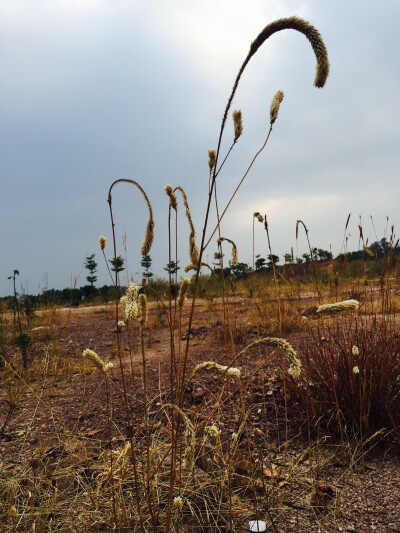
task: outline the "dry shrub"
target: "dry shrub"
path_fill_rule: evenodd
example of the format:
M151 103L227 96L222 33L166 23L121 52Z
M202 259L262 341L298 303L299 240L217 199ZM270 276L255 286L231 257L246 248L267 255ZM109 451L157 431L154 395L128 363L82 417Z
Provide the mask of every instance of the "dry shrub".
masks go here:
M386 317L379 319L375 317L353 317L345 321L339 318L330 324L321 326L310 332L302 342L302 380L298 383L292 382L291 386L298 394L302 408L316 428L323 427L334 433L346 433L348 437L370 434L383 428L394 429L399 436L400 422L400 351L399 328L393 320Z

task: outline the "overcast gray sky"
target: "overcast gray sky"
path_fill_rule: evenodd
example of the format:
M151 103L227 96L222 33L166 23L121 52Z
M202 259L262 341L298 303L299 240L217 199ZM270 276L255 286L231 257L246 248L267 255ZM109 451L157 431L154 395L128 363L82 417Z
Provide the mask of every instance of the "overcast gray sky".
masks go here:
M297 218L307 224L312 245L340 253L347 215L351 211L349 249L357 249L359 215L369 242L376 240L370 218L372 214L379 239L384 235L387 220L399 228L400 113L399 0L368 1L290 0L146 0L0 0L0 165L1 183L0 228L0 296L11 293L10 273L18 268L24 289L35 294L44 286L47 272L48 287L65 288L79 274L86 254L96 253L99 266L97 286L110 282L97 245L100 234L108 237L107 256L111 258L111 229L106 198L112 180L129 177L141 182L155 210L155 241L151 252L154 273L161 274L168 260L167 233L168 202L163 187L168 183L185 187L200 240L208 189L208 149L216 147L221 118L235 77L251 43L265 25L277 18L298 15L319 29L329 52L331 74L324 89L314 89L315 58L307 38L293 30L278 32L265 43L251 61L241 81L232 107L243 111L244 133L218 181L219 205L224 206L255 153L263 143L268 127L270 102L276 90L284 90L285 97L268 146L256 162L222 224L222 234L238 243L239 260L251 263L252 213L258 211L268 214L273 252L280 256L296 247L295 230ZM148 213L139 192L124 183L113 191L119 254L123 254L122 235L126 230L129 273L141 272L140 249ZM180 204L179 223L179 255L182 266L189 262L187 250L188 227ZM268 254L265 234L260 223L256 229L256 253ZM231 145L233 127L227 124L224 146ZM211 262L217 246L212 242L204 255ZM307 250L303 233L297 246L299 256ZM77 285L84 285L87 272L81 272Z

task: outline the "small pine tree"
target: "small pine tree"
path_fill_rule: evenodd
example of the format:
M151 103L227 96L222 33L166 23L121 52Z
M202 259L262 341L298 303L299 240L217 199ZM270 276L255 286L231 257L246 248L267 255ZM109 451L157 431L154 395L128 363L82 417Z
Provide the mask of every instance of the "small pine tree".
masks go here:
M97 271L97 266L98 266L94 259L95 255L96 254L91 254L93 255L88 256L85 261L85 268L89 271L89 275L86 277L87 281L91 284L91 288L93 285L97 280L97 276L95 274Z
M141 266L146 270L141 274L149 280L152 276L153 278L153 274L150 270L152 262L150 255L144 255L143 257L142 255Z
M125 269L124 265L124 261L125 261L123 257L119 255L118 257L114 258L111 260L109 260L109 263L112 265L111 270L118 273L124 270Z
M171 273L171 275L173 275L177 273L180 268L178 265L179 263L179 259L177 262L173 261L167 264L164 270Z

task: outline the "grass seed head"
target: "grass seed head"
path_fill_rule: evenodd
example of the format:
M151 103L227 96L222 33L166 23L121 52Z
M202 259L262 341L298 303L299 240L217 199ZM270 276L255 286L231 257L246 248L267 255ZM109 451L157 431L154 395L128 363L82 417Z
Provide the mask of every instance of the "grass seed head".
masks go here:
M107 238L103 236L100 236L99 239L99 245L102 252L104 250L106 246L106 242Z
M166 184L164 188L166 193L168 196L170 200L170 207L176 211L177 211L177 199L172 187L170 184Z
M99 357L97 353L92 350L88 349L85 349L82 355L93 363L98 369L106 374L112 367L113 369L113 364L111 363L104 363L104 361Z
M197 365L192 373L195 374L201 371L211 371L213 370L226 375L232 378L240 378L240 369L234 367L230 367L213 362L209 361L208 362L204 362Z
M352 299L351 300L347 300L330 304L323 304L319 306L316 312L319 314L336 314L344 311L353 310L358 310L359 306L359 301Z
M278 116L279 111L281 102L282 102L284 97L284 93L281 91L277 91L272 100L270 108L270 125L274 124Z
M178 304L181 309L183 308L186 300L188 288L189 288L191 281L190 279L186 277L182 281L179 291L178 298Z
M242 134L243 133L242 114L241 110L235 110L232 115L233 119L234 129L234 141L236 142Z
M212 171L215 166L216 162L216 151L214 150L208 150L208 154L209 158L208 162L210 171Z

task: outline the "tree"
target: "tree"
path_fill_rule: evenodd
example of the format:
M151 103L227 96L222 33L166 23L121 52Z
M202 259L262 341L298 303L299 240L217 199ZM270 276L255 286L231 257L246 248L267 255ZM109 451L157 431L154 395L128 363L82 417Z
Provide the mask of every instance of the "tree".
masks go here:
M109 263L112 265L111 270L118 273L124 270L125 269L124 264L124 258L121 258L123 257L119 255L118 257L114 258L111 260L109 260Z
M150 270L152 262L150 255L144 255L143 257L142 255L141 266L146 270L141 274L149 280L152 276L153 278L153 274Z
M172 260L170 260L172 261L165 266L167 267L164 267L164 270L168 272L172 275L176 274L180 268L178 265L179 264L179 260L176 262Z
M246 277L247 275L248 266L246 263L242 263L238 263L230 266L230 270L232 275L236 277L238 279L242 279Z
M268 260L267 267L270 269L272 269L274 263L275 266L279 261L279 257L273 254L268 254L267 258Z
M260 254L257 254L256 257L255 266L255 270L256 272L260 272L266 269L266 259L261 257Z
M91 288L93 285L97 280L97 276L95 274L97 271L97 264L94 259L95 255L96 254L91 254L93 255L88 256L85 261L85 268L89 271L89 275L86 277L87 281L91 284Z
M291 264L293 263L293 259L291 254L289 253L285 253L283 257L284 259L285 264Z

